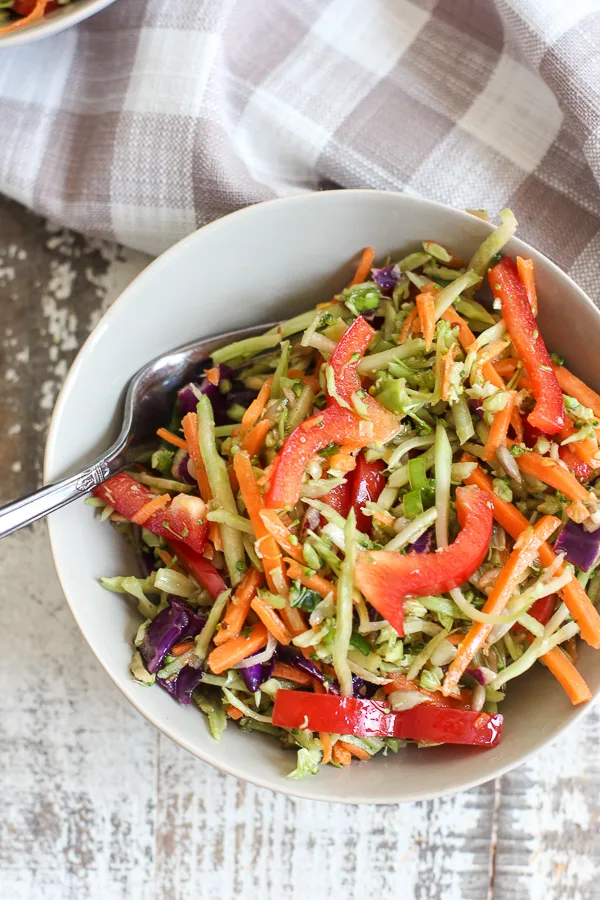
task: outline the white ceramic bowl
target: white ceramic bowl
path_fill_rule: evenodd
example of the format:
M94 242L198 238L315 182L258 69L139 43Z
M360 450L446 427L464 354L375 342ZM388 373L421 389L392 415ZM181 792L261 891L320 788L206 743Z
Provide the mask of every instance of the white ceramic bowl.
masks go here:
M45 16L40 20L30 25L4 35L0 36L0 49L14 47L42 39L58 33L82 21L100 11L115 1L113 0L76 0L76 1L58 9Z
M253 206L222 219L187 237L147 267L108 311L78 354L55 408L48 440L45 465L46 481L70 473L108 446L116 432L118 399L133 373L154 357L192 339L290 315L331 296L348 282L359 252L367 244L376 247L379 258L403 255L422 239L436 239L467 259L491 227L471 215L428 201L395 193L371 191L337 191L305 195ZM139 622L121 596L105 592L97 583L98 576L135 573L137 564L123 541L81 501L52 515L49 528L55 563L67 600L88 643L115 683L147 719L195 755L227 772L261 785L301 797L344 802L391 803L428 798L462 790L493 778L514 767L582 716L589 707L573 708L553 677L539 665L510 688L502 709L506 723L502 743L492 751L442 747L423 750L410 749L344 770L327 767L317 776L297 782L284 779L294 764L294 755L283 751L275 740L229 727L219 744L210 737L203 716L194 708L178 706L163 690L137 685L129 676L131 641ZM533 257L536 264L541 328L550 348L564 355L572 368L598 390L600 384L591 355L580 350L600 340L600 315L582 291L550 261L521 242L513 239L507 251ZM599 657L586 645L581 646L578 665L596 696L600 687ZM564 305L570 306L570 330L564 330Z

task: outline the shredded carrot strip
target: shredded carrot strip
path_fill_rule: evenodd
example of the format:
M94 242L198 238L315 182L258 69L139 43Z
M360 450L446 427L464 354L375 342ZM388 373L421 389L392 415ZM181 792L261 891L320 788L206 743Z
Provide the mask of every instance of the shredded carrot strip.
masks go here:
M513 376L518 364L518 360L511 358L504 358L495 362L493 366L498 375L505 379L509 379Z
M561 466L555 461L548 457L543 457L532 451L524 454L517 458L517 463L522 472L535 478L561 492L573 500L588 504L592 498L587 489L580 484L572 473Z
M321 764L327 764L331 761L332 755L332 748L331 737L329 733L325 732L319 732L319 736L323 749L323 756L321 760Z
M592 468L600 466L600 461L595 455L598 451L598 445L597 440L587 439L575 441L567 445L561 449L566 449L575 454ZM574 425L569 420L559 434L560 441L562 441L576 432Z
M226 713L234 720L238 720L243 717L243 713L236 707L230 704L226 708Z
M189 642L184 642L174 645L171 649L170 654L177 658L195 647L194 641L187 641Z
M458 325L459 329L459 341L464 350L476 341L476 337L469 327L465 320L451 307L443 313L442 318L453 325Z
M250 568L238 586L222 620L220 629L215 633L214 643L218 646L234 638L238 637L245 623L252 601L256 595L258 588L262 586L264 579L263 575L254 568Z
M188 445L185 440L176 435L164 428L159 428L156 432L157 436L163 440L188 452Z
M287 605L284 609L280 610L280 614L289 632L294 636L298 635L307 630L307 627L302 613L296 608Z
M287 645L292 641L292 635L288 630L274 608L270 606L267 602L256 596L251 603L251 608L280 644Z
M573 663L561 649L558 645L552 649L541 658L564 689L572 703L576 705L591 699L592 695L587 684Z
M563 366L553 365L553 369L563 393L575 398L584 406L592 409L596 417L600 418L600 395L587 386L585 383Z
M252 402L246 410L242 418L241 427L241 433L246 434L257 422L265 408L270 396L273 377L269 377L265 381L262 386L257 397Z
M356 457L349 453L339 452L332 455L329 459L329 467L342 472L348 472L352 471L356 468L357 462Z
M524 436L524 432L523 421L519 411L515 403L512 414L511 420L511 424L515 433L517 443L522 443Z
M358 759L363 761L371 759L371 755L367 751L352 744L340 740L338 743L352 756Z
M456 343L453 343L442 360L442 374L441 395L441 399L445 401L449 401L450 382L453 364L457 347Z
M288 574L290 578L298 580L307 587L319 593L323 598L333 592L334 598L336 597L336 588L332 583L323 577L316 574L310 575L306 574L306 567L291 559L285 559L288 564Z
M375 252L373 248L368 247L363 250L362 255L354 276L349 285L360 284L367 280L371 270L371 268L375 258Z
M50 0L37 0L33 8L29 14L22 18L5 26L0 28L0 36L11 32L23 27L29 26L43 17L47 6Z
M266 646L268 639L268 632L263 623L255 624L247 637L239 636L215 648L209 656L207 662L213 674L220 674L224 671L235 666L244 659Z
M292 536L288 530L283 524L276 511L271 509L264 509L259 513L265 527L271 536L294 560L301 564L305 564L302 548L297 544L292 543L291 538Z
M430 702L435 705L446 708L463 709L469 709L472 697L472 692L466 689L462 690L458 696L446 697L442 694L440 690L431 691L420 686L418 681L409 681L405 675L401 673L394 673L390 675L391 682L383 686L385 693L389 695L395 691L402 691L406 690L417 691L427 697ZM447 640L451 643L456 644L461 642L464 636L461 634L453 634L448 636Z
M486 362L483 366L481 370L484 379L488 381L501 390L506 388L505 382L496 371L491 362Z
M509 345L509 341L499 340L495 340L481 350L477 357L474 368L476 373L481 374L486 377L483 372L484 366L488 363L493 363ZM490 366L491 370L496 374L493 366Z
M298 669L280 662L276 662L273 669L273 676L276 678L282 678L304 686L311 686L313 680L311 676L303 672Z
M538 311L538 303L534 273L534 262L530 259L526 259L516 256L516 263L519 276L524 285L531 308L534 316L536 316Z
M212 499L212 493L201 454L198 437L197 413L190 412L182 419L182 425L187 444L187 448L196 471L196 477L201 498L207 503ZM217 551L222 551L222 542L219 524L215 522L209 522L209 538Z
M600 649L600 615L577 579L573 578L559 593L573 617L580 626L582 639L596 649ZM464 482L468 484L475 484L486 493L488 500L492 505L493 515L496 521L515 539L531 525L523 514L512 504L497 497L493 491L492 480L478 465ZM547 567L553 563L556 557L551 546L546 543L540 547L539 555L543 566ZM462 454L461 461L476 462L474 458L467 454ZM556 572L557 576L565 571L563 566Z
M411 329L411 333L413 337L421 333L421 321L419 316L417 315L412 323Z
M186 440L186 448L195 467L200 496L207 503L212 499L212 495L201 453L198 440L198 430L197 417L196 413L190 412L182 419L182 426Z
M166 550L158 549L157 548L156 552L159 557L166 567L173 569L171 570L182 574L186 574L180 566L176 564L172 566L173 558Z
M436 321L435 316L435 302L432 291L425 291L418 294L416 298L416 305L424 338L426 352L430 349L434 338Z
M153 498L147 502L135 513L130 517L132 522L141 526L153 515L168 504L171 498L169 494L165 494Z
M339 765L344 766L349 766L351 762L351 754L346 748L342 746L341 741L338 740L333 746L332 751L332 760Z
M494 417L484 449L483 455L485 460L490 461L494 459L496 453L501 446L505 445L509 426L511 422L515 403L515 392L511 390L508 394L508 399L504 408L495 413Z
M407 338L411 330L413 323L417 316L417 310L415 306L408 314L402 326L398 339L398 345L402 344Z
M220 369L216 366L205 371L205 376L210 383L215 386L218 386L220 382Z
M491 593L483 607L483 612L492 615L498 615L502 613L525 573L537 556L541 546L560 524L560 520L552 516L544 516L533 528L523 532L516 541L507 563L502 569ZM452 694L464 672L477 652L481 649L493 628L491 624L474 622L458 648L457 655L451 663L442 686L443 693L447 696Z
M202 555L211 562L214 559L215 551L213 544L209 541L207 541L204 547Z
M287 587L287 582L283 568L281 554L275 541L268 532L260 513L264 510L264 502L256 481L249 456L241 450L234 457L233 463L236 475L238 479L243 500L245 505L258 543L268 585L271 591L276 594L280 594L280 584L275 580L278 576L275 570L279 569L281 573L281 580Z
M242 449L249 453L250 458L258 455L262 447L267 434L270 429L272 424L267 418L260 421L249 431L245 435L242 442Z

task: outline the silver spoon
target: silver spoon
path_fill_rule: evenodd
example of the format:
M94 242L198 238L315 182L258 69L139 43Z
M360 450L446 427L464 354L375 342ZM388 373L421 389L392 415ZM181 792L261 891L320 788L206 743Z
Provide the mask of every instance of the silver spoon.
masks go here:
M44 517L85 494L124 468L134 460L136 450L156 439L156 429L169 423L177 390L185 384L198 379L200 367L215 349L231 342L263 333L274 325L268 323L211 337L186 345L156 359L137 372L129 384L124 399L123 422L120 434L113 445L84 469L55 483L0 508L0 539Z

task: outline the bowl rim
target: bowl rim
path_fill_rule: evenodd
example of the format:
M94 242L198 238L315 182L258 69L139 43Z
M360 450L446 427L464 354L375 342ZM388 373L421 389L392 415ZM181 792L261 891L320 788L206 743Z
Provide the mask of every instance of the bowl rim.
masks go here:
M0 36L0 49L19 46L47 38L83 21L115 2L115 0L79 0L73 5L66 6L59 10L55 10L46 17L22 29Z
M316 794L310 787L312 780L290 781L282 778L277 786L266 778L246 774L243 765L229 765L219 760L216 742L214 754L196 746L167 724L160 721L152 712L142 708L127 681L122 684L116 681L103 660L87 640L75 608L71 603L55 553L55 536L51 515L47 520L48 533L54 566L66 601L87 645L111 680L138 712L164 735L202 761L225 773L259 787L301 799L355 805L391 805L436 799L472 789L502 776L521 765L558 739L569 729L589 713L600 697L600 690L586 703L573 710L570 717L551 735L516 759L501 765L489 776L483 775L464 781L457 787L448 786L416 797L375 800L365 794L347 800L328 792ZM84 358L99 332L109 326L138 287L134 287L139 281L152 276L158 268L170 265L171 258L183 247L195 243L200 233L225 227L233 217L251 217L256 209L276 204L294 206L300 203L325 203L330 195L347 197L350 204L353 197L369 194L387 198L391 195L440 211L449 212L469 222L473 218L471 214L442 203L402 192L370 189L349 189L313 192L272 199L236 210L199 228L187 235L157 256L131 281L103 314L80 348L60 390L50 420L43 461L43 478L46 485L50 467L55 464L53 456L63 410L67 405L72 385L76 380ZM522 251L532 251L534 256L540 256L558 278L567 279L569 285L600 319L600 311L588 296L571 277L540 251L518 238L513 238ZM496 227L484 221L490 232Z

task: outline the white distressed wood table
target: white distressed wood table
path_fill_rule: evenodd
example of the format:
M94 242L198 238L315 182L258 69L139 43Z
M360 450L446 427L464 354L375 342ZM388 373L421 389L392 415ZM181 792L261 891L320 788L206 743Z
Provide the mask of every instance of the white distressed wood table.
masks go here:
M597 819L600 808L600 731L598 714L593 713L554 746L503 779L448 799L391 807L352 807L289 799L218 773L163 737L134 711L99 666L73 621L54 573L44 523L5 540L0 546L0 899L5 900L239 900L327 897L351 900L513 900L589 900L600 897L600 838ZM0 472L0 502L31 490L39 483L46 427L56 395L77 350L106 307L147 262L147 256L57 230L12 203L0 200Z

